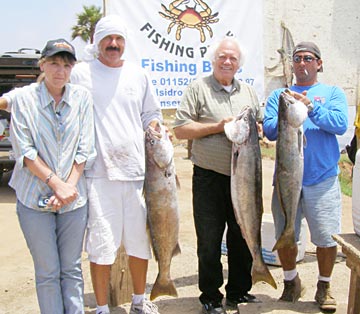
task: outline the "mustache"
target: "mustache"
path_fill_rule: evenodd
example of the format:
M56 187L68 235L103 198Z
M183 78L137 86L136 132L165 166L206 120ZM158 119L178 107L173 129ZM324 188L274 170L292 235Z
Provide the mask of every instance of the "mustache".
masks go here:
M110 46L105 49L107 51L119 51L120 53L120 49L117 47Z

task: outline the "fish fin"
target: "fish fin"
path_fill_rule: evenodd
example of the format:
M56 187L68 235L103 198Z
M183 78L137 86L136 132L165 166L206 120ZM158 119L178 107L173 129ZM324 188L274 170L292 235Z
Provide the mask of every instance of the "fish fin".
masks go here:
M233 153L232 164L232 168L233 174L235 174L237 165L237 161L239 154L238 147L237 149L236 144L233 144L233 149L232 147Z
M273 287L275 289L277 289L277 285L272 275L267 266L264 262L262 258L260 259L262 260L258 259L258 261L253 261L252 271L251 276L252 274L252 283L254 284L257 282L262 281L267 283Z
M307 139L304 133L303 136L303 147L306 148L307 144Z
M180 248L179 243L177 243L173 251L172 256L175 256L181 253L181 249Z
M297 245L295 240L295 236L294 231L287 231L285 230L277 241L272 250L273 251L283 248L289 248L293 247Z
M158 275L156 280L151 291L150 298L151 301L158 297L163 295L167 295L176 297L178 296L176 288L173 281L170 278L166 283L162 283L161 284L159 275Z
M175 175L176 181L176 185L178 189L181 189L181 187L179 179L177 175Z

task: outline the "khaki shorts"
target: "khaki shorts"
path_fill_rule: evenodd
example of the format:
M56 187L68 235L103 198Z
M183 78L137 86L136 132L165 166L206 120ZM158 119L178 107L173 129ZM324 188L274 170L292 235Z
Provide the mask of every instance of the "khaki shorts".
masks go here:
M151 254L149 238L146 230L147 216L144 198L143 197L143 181L112 181L102 178L88 178L87 185L89 200L89 217L86 238L85 247L89 260L94 263L104 265L109 265L113 264L117 255L117 251L122 242L128 255L137 257L143 259L151 259Z

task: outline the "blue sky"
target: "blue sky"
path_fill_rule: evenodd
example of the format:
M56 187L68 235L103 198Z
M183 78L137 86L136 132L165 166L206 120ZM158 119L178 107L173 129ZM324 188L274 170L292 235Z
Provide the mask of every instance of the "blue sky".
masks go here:
M71 27L77 23L77 15L83 11L83 5L95 5L102 8L103 0L3 0L2 5L0 24L0 53L7 51L16 51L21 48L35 48L41 50L45 45L46 41L50 39L63 38L69 41L74 45L79 58L81 57L83 48L85 45L83 41L79 39L71 41Z

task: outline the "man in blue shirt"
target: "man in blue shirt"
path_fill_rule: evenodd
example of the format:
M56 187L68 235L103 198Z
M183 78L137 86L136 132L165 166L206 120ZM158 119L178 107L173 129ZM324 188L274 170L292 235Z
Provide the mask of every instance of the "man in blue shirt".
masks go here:
M300 42L293 50L293 69L297 82L290 89L293 96L309 107L308 116L303 125L306 142L304 149L304 167L302 187L295 224L296 240L299 236L301 218L305 217L308 223L312 242L317 248L316 252L319 272L317 287L315 298L322 310L336 311L336 302L330 291L330 281L337 253L337 245L330 235L341 232L341 191L338 179L339 170L338 165L340 154L336 135L344 134L348 126L347 100L344 93L340 88L323 84L318 82L317 73L323 71L323 64L319 48L313 42ZM295 302L303 295L304 289L296 269L297 245L278 249L278 253L284 272L284 290L280 300L284 301ZM271 93L267 101L264 117L263 128L266 137L270 140L276 140L278 135L278 107L279 97L283 89L277 89ZM272 201L272 208L277 240L284 227L285 220L280 208L277 193L275 186Z

